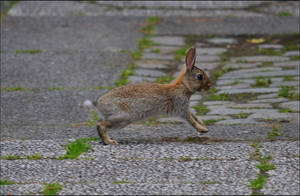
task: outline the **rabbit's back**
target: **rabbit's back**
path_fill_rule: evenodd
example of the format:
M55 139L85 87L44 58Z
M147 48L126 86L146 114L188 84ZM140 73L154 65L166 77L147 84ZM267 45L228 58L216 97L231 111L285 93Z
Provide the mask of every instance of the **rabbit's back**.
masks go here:
M162 114L174 115L178 115L187 111L189 103L189 96L185 94L184 89L180 87L176 88L171 88L167 85L160 84L154 83L142 83L138 84L133 84L120 87L114 89L105 94L98 99L96 106L106 119L119 113L125 113L130 115L130 121L134 121L141 120L150 116Z

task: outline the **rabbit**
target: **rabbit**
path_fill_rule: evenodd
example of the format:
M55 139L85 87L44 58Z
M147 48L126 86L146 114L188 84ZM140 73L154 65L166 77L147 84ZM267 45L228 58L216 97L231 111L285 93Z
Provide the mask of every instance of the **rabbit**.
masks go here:
M211 85L211 83L208 77L204 71L194 66L196 59L196 48L190 48L187 52L185 59L185 65L176 79L169 84L149 83L142 83L130 84L115 88L106 93L93 102L87 100L83 103L85 107L92 108L97 111L101 120L98 121L97 126L97 131L100 138L102 138L103 142L108 145L114 145L118 144L117 141L111 139L106 132L107 128L113 129L122 128L133 122L140 121L155 115L161 115L178 116L188 121L198 132L206 132L209 130L203 126L204 124L202 120L189 111L189 100L192 94L198 91L208 90Z

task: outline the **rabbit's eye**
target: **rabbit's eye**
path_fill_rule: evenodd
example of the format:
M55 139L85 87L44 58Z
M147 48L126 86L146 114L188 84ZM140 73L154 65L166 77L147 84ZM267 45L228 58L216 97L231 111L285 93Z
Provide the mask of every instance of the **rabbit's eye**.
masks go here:
M198 80L202 80L203 78L204 77L200 74L197 74L197 76Z

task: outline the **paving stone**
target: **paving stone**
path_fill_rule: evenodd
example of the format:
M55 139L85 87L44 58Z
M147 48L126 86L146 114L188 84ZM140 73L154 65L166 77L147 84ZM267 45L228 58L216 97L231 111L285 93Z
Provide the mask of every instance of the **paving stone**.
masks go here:
M300 54L300 52L298 51L288 51L283 55L286 56L299 56Z
M296 66L294 67L299 67L300 62L298 61L289 61L285 62L277 62L273 63L273 66L285 67Z
M184 41L184 37L174 36L155 36L150 39L157 43L163 45L169 45L180 46L185 44Z
M156 53L148 53L144 52L142 56L143 59L149 59L164 60L174 60L173 55L160 54Z
M202 95L198 94L193 94L190 99L190 101L198 101L202 99Z
M251 86L248 84L242 83L240 84L233 85L227 86L219 86L215 88L221 90L234 89L239 89L243 88L241 89L248 88Z
M190 101L189 107L191 108L199 104L199 101Z
M177 50L180 48L177 46L154 46L149 48L144 49L144 52L150 52L155 49L158 49L160 54L172 54Z
M263 49L279 49L283 48L283 46L279 44L262 44L258 45L258 48Z
M275 167L275 169L267 172L268 174L268 180L267 182L261 190L264 194L265 195L299 195L300 193L300 184L298 179L300 178L299 171L299 158L300 157L296 158L277 157L274 159L273 157L272 163L274 163ZM269 151L269 154L273 153ZM298 150L299 148L299 143L298 145ZM296 150L295 147L294 150Z
M276 62L289 61L290 59L291 58L280 56L247 56L243 57L234 57L230 59L234 62L241 60L239 61L255 62Z
M65 140L61 139L62 140L10 140L2 140L0 141L1 151L1 157L8 156L8 155L25 157L27 156L31 156L37 154L42 156L46 158L58 157L64 155L66 152L65 148L62 146L70 142L71 140Z
M270 85L270 87L274 87L287 86L294 86L298 87L300 83L298 82L300 81L281 81L279 82L272 82Z
M200 116L198 115L196 116L203 120L213 120L226 119L224 120L233 119L229 116L223 115L208 115Z
M134 75L137 76L153 77L155 78L163 76L165 76L167 75L163 72L158 70L142 69L135 69L134 71Z
M259 63L229 63L231 64L227 64L223 67L226 68L240 69L245 68L253 68L258 66L259 65L261 64Z
M272 111L274 112L255 113L247 117L249 118L256 119L254 120L261 121L272 120L282 122L288 122L299 123L299 113L280 113L276 111Z
M275 103L284 102L288 100L289 99L284 98L280 97L282 98L275 98L263 99L248 101L248 103Z
M271 93L269 94L261 95L257 96L257 99L261 99L274 98L278 97L278 94L276 93Z
M236 70L228 72L228 74L230 73L232 75L244 74L251 73L256 72L254 73L261 72L267 72L276 71L280 71L283 69L279 67L262 67L264 68L260 68L244 69Z
M218 60L219 58L218 56L210 55L197 55L196 57L196 61L199 62L214 62Z
M252 84L256 82L252 79L218 79L216 83L217 86L226 85L232 84L233 83L237 81L240 83Z
M248 119L248 118L246 119L230 119L216 122L217 125L229 125L244 124L262 124L262 122L258 122L252 119Z
M196 65L194 65L200 69L204 70L205 71L209 71L214 69L218 67L219 65L219 63L215 63L207 62L204 63L200 62L196 62Z
M277 112L277 110L275 109L242 109L232 109L225 106L218 106L212 105L214 106L208 106L208 107L210 111L206 114L211 115L229 115L233 114L248 113L258 113Z
M242 73L237 75L230 72L226 73L218 79L229 79L233 77L236 78L252 78L258 76L264 76L268 77L273 76L273 77L278 76L296 76L300 74L297 71L293 70L281 70L283 71L269 72L256 72L248 73Z
M291 101L289 102L285 102L280 104L279 107L283 108L287 108L295 112L299 112L300 110L300 105L299 101Z
M222 105L227 106L225 105L236 104L234 102L226 101L206 101L202 103L205 105Z
M230 89L222 90L218 92L217 93L217 94L226 93L232 94L247 93L269 93L278 92L279 90L279 88L246 88L244 89Z
M273 106L269 104L265 103L260 103L262 104L258 103L254 104L248 103L244 104L232 103L228 103L230 104L226 104L225 106L235 109L235 108L239 109L243 108L248 109L255 108L253 109L264 108L273 108Z
M153 69L166 70L170 69L170 66L165 64L158 64L142 63L138 63L136 62L137 67L142 68L149 69Z
M152 77L138 76L133 76L135 75L131 76L128 77L129 83L134 83L149 82L153 82L157 79Z
M201 55L217 55L227 51L227 49L225 48L204 48L200 47L202 48L196 48L196 54Z
M205 40L210 43L217 44L233 44L237 42L236 39L232 38L212 38Z
M32 184L14 184L3 186L1 186L0 190L0 194L3 195L40 195L44 189L44 185L42 184L34 183Z

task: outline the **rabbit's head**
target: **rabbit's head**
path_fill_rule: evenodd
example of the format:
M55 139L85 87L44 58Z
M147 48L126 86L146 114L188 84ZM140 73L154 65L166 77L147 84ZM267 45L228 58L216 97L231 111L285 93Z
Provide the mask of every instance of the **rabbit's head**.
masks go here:
M211 83L206 73L202 70L196 67L195 68L196 54L196 49L194 48L190 48L187 53L186 55L185 64L185 70L186 70L183 76L182 81L183 83L191 92L208 90L210 88L211 84Z

